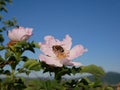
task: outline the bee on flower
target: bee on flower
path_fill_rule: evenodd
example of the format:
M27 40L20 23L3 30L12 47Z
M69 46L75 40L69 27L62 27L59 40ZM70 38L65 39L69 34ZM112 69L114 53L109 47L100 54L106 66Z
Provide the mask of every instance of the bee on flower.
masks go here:
M40 47L40 50L44 53L39 55L39 59L49 65L58 67L62 67L63 65L72 66L81 66L82 64L78 62L73 62L72 60L78 57L83 54L83 53L87 51L87 49L85 49L82 45L78 45L74 46L71 50L72 42L72 38L68 35L66 35L65 40L64 38L61 42L60 40L56 39L52 36L45 36L45 42L41 42L39 43Z

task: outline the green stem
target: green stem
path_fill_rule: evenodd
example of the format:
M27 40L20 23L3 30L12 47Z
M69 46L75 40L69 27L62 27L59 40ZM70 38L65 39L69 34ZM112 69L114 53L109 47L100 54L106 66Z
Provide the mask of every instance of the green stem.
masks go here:
M15 75L15 71L13 70L12 69L11 79L14 80Z

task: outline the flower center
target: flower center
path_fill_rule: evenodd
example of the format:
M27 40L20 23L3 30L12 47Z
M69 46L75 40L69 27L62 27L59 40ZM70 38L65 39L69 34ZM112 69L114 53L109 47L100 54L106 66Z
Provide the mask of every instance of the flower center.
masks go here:
M65 51L63 47L59 45L55 45L51 47L53 48L52 49L54 53L57 57L60 61L61 60L67 57L67 53L65 53Z

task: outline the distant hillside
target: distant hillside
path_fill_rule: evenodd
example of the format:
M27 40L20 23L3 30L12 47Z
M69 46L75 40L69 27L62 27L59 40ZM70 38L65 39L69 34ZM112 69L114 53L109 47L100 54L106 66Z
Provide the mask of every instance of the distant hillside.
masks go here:
M120 81L120 73L114 72L110 72L106 73L102 78L101 76L101 81L108 84L115 85L119 83ZM88 76L89 79L94 80L94 77L92 76Z
M107 83L110 84L118 84L120 81L120 73L114 72L108 72L108 74L107 72L103 78L102 76L102 81Z

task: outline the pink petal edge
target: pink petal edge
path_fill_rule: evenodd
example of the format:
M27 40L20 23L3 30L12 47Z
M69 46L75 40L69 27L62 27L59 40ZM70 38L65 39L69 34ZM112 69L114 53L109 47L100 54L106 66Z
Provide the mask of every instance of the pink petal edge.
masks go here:
M72 45L72 38L68 35L66 35L65 39L63 39L62 43L63 45L61 46L67 50L71 50L70 49Z
M76 62L69 62L68 65L75 66L84 66L80 63Z
M73 47L70 51L69 57L67 58L71 60L76 58L81 55L85 52L87 51L87 49L83 49L85 48L81 45L77 45Z
M50 57L40 54L39 57L39 59L49 65L58 67L62 67L64 65L60 63L58 59L57 61L55 58Z

